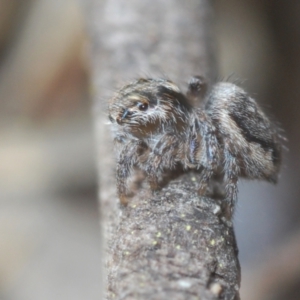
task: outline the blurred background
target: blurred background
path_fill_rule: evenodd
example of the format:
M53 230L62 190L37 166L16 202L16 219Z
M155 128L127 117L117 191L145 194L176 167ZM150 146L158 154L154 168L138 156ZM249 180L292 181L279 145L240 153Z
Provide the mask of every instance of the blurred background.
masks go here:
M75 0L30 0L26 1L0 0L0 216L0 300L99 299L100 289L100 239L93 132L92 107L89 97L88 43L82 11ZM238 79L240 83L282 126L288 139L288 144L280 180L277 186L259 182L241 182L238 208L235 217L235 228L239 245L242 270L242 299L300 299L300 183L300 155L300 65L300 2L291 0L284 1L256 0L243 1L228 0L215 2L217 53L219 68L219 77Z

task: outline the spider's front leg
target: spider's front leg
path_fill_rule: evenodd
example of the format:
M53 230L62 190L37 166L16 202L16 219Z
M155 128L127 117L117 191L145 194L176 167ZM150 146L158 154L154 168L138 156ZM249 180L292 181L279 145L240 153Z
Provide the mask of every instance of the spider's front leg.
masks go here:
M116 177L117 181L117 190L120 201L125 206L128 202L128 198L131 194L128 188L128 182L127 184L128 179L131 174L132 169L138 162L140 156L144 153L147 148L142 142L133 140L135 141L130 141L126 144L125 144L120 152L119 157L117 163Z
M167 134L168 135L163 135L160 139L156 144L154 148L150 154L145 164L145 170L147 174L149 183L152 190L156 190L159 189L159 180L162 176L164 170L170 170L174 169L177 161L176 159L180 150L180 144L178 139L176 136Z

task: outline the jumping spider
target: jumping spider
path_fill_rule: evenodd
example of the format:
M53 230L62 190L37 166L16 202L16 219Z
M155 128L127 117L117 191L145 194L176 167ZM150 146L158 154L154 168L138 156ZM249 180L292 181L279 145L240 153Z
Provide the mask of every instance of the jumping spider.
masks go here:
M109 104L109 118L112 124L118 157L117 164L117 185L118 193L121 203L126 204L129 193L127 181L134 166L146 172L151 189L156 189L163 174L179 165L185 170L195 169L201 171L202 178L199 184L199 193L203 195L212 176L218 173L222 174L230 212L232 213L237 196L237 182L239 177L244 177L252 179L262 179L276 183L281 161L281 137L276 127L270 121L255 101L242 89L234 84L227 82L220 82L214 85L208 94L206 91L206 85L201 76L191 78L186 95L182 93L177 85L167 79L139 79L123 87L111 100ZM205 101L205 108L196 108L191 105L190 101L203 97Z

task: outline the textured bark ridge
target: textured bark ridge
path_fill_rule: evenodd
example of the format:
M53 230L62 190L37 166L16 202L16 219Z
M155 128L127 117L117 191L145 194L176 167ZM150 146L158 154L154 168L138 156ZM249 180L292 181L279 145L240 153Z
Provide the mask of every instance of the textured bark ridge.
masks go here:
M126 207L121 206L116 196L116 188L114 175L115 165L112 139L107 121L107 102L113 90L124 83L141 76L152 77L165 76L181 85L188 80L191 75L202 75L211 81L215 78L216 71L212 45L211 14L210 1L202 0L164 0L130 0L126 1L114 0L88 0L82 2L86 9L87 22L91 43L92 82L95 104L95 124L97 143L97 160L99 175L101 219L104 237L106 268L106 299L239 299L238 295L240 272L234 233L231 222L225 221L219 200L199 197L196 192L196 184L200 179L200 175L191 173L182 175L173 180L161 190L151 193L145 182Z
M160 191L150 196L146 189L131 200L128 206L122 208L118 220L118 226L112 227L112 235L109 242L109 253L107 266L108 272L108 299L238 299L239 281L239 264L237 258L237 251L232 224L222 217L221 202L209 198L199 197L196 192L196 185L197 175L191 173L183 176L173 181Z

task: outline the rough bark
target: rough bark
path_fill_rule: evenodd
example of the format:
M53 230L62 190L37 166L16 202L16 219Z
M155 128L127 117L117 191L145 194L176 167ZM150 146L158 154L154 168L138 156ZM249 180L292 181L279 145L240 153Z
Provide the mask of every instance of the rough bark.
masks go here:
M126 1L114 0L97 1L96 0L85 1L91 44L92 81L95 101L95 115L97 146L97 161L99 168L101 220L104 228L106 255L106 299L239 299L239 289L240 271L232 222L225 220L219 200L197 196L196 183L199 179L199 174L185 174L173 180L160 191L151 193L145 183L126 207L120 206L116 195L114 175L115 163L112 151L112 140L109 128L105 123L107 119L106 112L107 101L113 90L122 83L140 76L166 76L177 83L181 84L187 81L191 75L203 75L211 81L215 76L216 72L213 48L213 37L211 25L211 8L207 0L191 0L187 1L175 0L130 0Z

